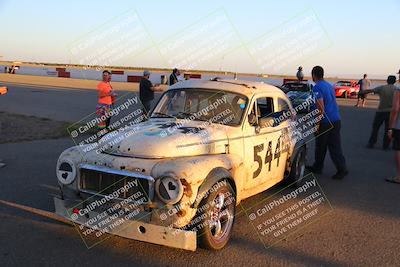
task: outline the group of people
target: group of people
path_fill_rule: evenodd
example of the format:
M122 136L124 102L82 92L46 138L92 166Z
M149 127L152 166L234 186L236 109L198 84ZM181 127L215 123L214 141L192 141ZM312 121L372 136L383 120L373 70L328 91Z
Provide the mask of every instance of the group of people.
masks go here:
M348 173L345 159L342 153L340 132L341 122L333 86L324 80L324 71L322 67L317 66L312 69L312 79L316 83L313 89L316 99L318 109L325 114L318 126L318 130L316 134L315 160L313 165L306 167L311 171L315 173L322 173L325 156L328 150L338 172L331 178L338 179L343 179ZM358 100L356 106L358 107L361 100L361 106L365 106L365 95L372 93L379 95L379 104L373 121L371 134L367 146L369 148L374 148L380 127L384 124L383 145L384 150L389 149L391 141L393 141L392 147L395 152L395 157L397 172L395 177L386 179L388 182L400 184L400 91L400 87L396 86L396 76L390 74L387 78L386 85L379 86L373 89L369 89L370 83L365 73L364 77L358 82L360 89ZM302 69L298 69L297 77L302 76ZM400 69L399 71L399 81L400 79Z
M116 99L117 94L115 92L112 87L111 82L112 73L105 69L102 73L102 81L97 85L98 93L98 103L96 107L96 114L100 117L106 118L105 120L101 120L98 124L99 131L100 130L108 129L110 125L111 117L107 115L112 109ZM154 93L156 92L163 91L159 84L153 85L150 79L151 71L145 70L139 84L139 97L142 104L143 108L146 113L151 109L151 104L154 99ZM178 82L178 78L180 75L180 71L175 67L169 77L168 85L172 85Z
M379 130L383 123L384 127L383 142L382 141L383 149L385 150L389 149L392 141L393 141L392 147L395 152L395 160L397 172L395 177L386 178L386 181L393 183L400 184L400 106L400 87L395 85L396 83L396 76L390 74L387 78L386 85L379 86L373 89L367 89L370 85L369 81L365 81L368 75L364 75L364 79L360 84L360 94L362 99L365 100L365 96L370 93L373 93L379 95L379 104L373 120L372 129L367 148L374 148L376 143ZM400 69L398 73L400 81ZM364 100L363 105L364 107Z
M325 158L328 151L337 170L336 174L331 177L334 179L343 179L348 173L345 157L344 157L341 144L341 120L334 90L332 85L324 79L324 69L320 66L315 66L312 70L311 75L314 83L313 90L316 100L316 106L324 116L317 126L315 153L315 162L306 168L315 173L322 173ZM373 89L369 89L370 83L366 74L358 83L360 86L360 92L356 106L365 105L365 95L372 93L380 95L380 102L373 121L372 130L367 147L372 149L377 141L377 136L382 123L385 127L383 142L383 149L388 149L393 139L393 149L396 150L396 157L397 175L393 178L386 179L387 181L400 184L400 87L395 87L396 77L392 75L388 76L386 85L379 86ZM103 79L98 86L98 104L96 108L98 116L106 115L112 108L115 103L116 95L110 83L111 79L111 73L106 70L103 73ZM159 84L153 85L150 79L150 72L145 70L139 84L139 96L146 113L151 109L151 104L154 98L154 93L162 90ZM177 83L180 72L178 69L174 69L170 75L168 83L170 85ZM110 124L110 117L98 124L100 129L108 128ZM300 80L303 80L304 76L302 67L299 67L296 77ZM400 76L400 69L398 73Z

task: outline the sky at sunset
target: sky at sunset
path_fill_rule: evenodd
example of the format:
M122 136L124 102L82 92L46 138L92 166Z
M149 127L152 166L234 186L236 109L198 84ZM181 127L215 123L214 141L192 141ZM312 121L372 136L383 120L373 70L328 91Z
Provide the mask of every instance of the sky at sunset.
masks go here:
M302 65L307 73L315 65L322 65L330 76L359 76L366 72L372 77L381 78L398 71L400 67L398 20L400 13L400 1L392 0L370 1L252 1L207 1L96 1L0 0L0 15L2 19L0 52L1 60L87 64L144 67L175 67L195 69L222 70L255 73L293 74L298 66Z

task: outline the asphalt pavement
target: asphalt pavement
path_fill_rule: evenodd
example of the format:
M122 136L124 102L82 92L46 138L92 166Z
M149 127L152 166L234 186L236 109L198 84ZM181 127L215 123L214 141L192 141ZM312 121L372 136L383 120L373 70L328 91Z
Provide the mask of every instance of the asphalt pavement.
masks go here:
M37 214L37 210L54 212L52 196L57 193L57 184L55 174L55 164L60 153L66 148L73 145L73 141L67 138L54 140L42 140L0 145L0 158L8 165L0 170L0 266L220 266L399 266L398 257L400 250L400 185L386 183L383 179L394 175L393 151L384 151L379 148L381 143L373 150L365 148L369 135L377 100L373 96L366 108L354 108L355 99L338 99L341 109L343 146L350 173L344 180L337 181L330 178L335 171L328 155L323 174L316 176L327 198L333 207L333 211L269 248L264 246L247 217L242 214L236 218L233 235L227 247L221 251L213 252L202 249L192 252L169 248L113 236L89 250L82 241L77 231L73 227ZM96 92L89 90L76 90L10 86L9 94L0 97L0 111L43 117L72 123L93 112L96 102ZM284 185L278 185L243 202L242 206L250 206L280 190ZM308 153L308 159L313 160L312 144ZM18 207L11 207L12 203L23 205Z

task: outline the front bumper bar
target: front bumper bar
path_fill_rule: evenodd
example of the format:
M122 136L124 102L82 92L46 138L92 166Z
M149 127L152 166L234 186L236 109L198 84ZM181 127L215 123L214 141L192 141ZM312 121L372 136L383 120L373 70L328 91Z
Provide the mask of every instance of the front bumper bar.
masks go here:
M123 229L116 231L108 231L107 233L131 239L162 245L170 247L183 249L192 251L196 250L197 243L196 238L196 232L192 231L186 231L152 224L133 220L127 220L124 225ZM90 218L96 217L99 213L91 212L88 217L82 216L75 220L71 219L71 215L68 211L75 205L70 202L72 201L63 200L57 197L54 197L55 211L56 214L76 224L86 225Z

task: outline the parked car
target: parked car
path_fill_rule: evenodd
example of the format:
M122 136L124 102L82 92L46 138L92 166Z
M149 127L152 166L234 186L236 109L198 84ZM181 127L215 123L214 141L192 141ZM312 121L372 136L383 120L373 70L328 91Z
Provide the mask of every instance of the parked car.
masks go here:
M312 89L313 85L308 83L308 81L292 81L284 80L284 84L280 88L285 92L291 103L294 108L300 113L307 113L311 111L315 106L315 97ZM299 108L303 106L303 104L305 108Z
M358 83L355 81L341 80L343 81L339 81L334 84L334 88L336 96L337 97L341 97L346 98L358 96L357 95L360 89Z
M235 218L236 206L245 199L265 191L283 180L295 182L303 178L305 167L306 145L302 139L292 137L297 133L292 127L293 116L285 116L293 108L286 95L276 87L267 84L247 81L214 79L209 81L192 79L175 84L164 92L157 104L149 114L149 119L140 123L106 135L98 142L98 146L107 145L105 150L86 150L90 145L76 146L65 150L59 157L56 168L57 178L62 194L54 198L56 213L87 228L90 221L96 221L99 215L105 216L102 204L111 199L120 207L117 214L124 214L126 208L122 203L136 195L146 196L142 202L135 202L138 212L127 219L122 230L107 229L107 233L119 235L124 237L182 249L195 250L198 242L204 248L215 250L223 248L230 238ZM132 185L128 190L117 191L125 185ZM112 198L116 191L119 197ZM88 207L94 208L88 212Z

